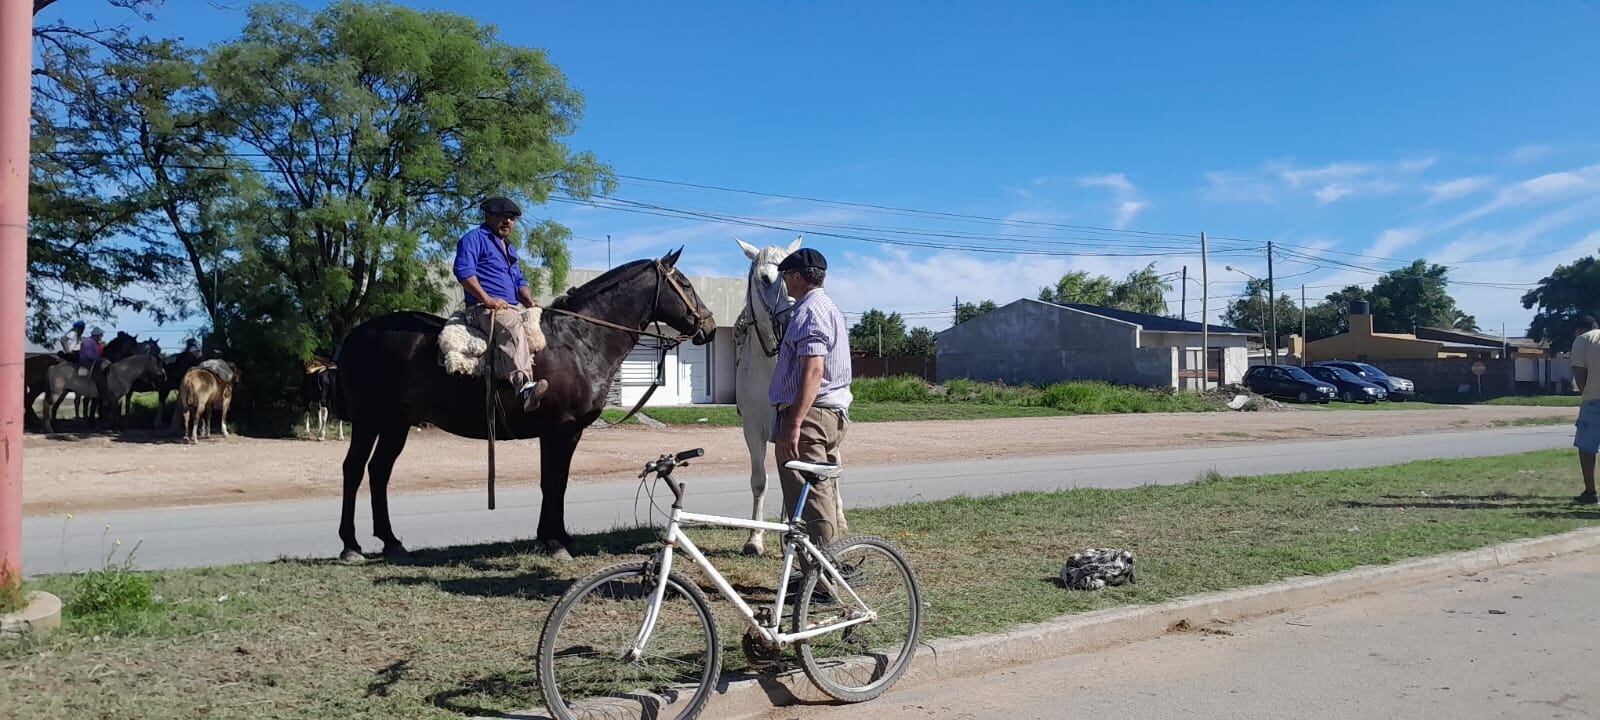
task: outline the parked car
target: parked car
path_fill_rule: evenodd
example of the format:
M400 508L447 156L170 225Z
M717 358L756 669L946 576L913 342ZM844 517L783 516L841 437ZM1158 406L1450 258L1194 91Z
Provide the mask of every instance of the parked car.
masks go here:
M1364 381L1379 385L1385 388L1391 401L1404 401L1412 398L1416 395L1414 383L1408 379L1389 375L1380 369L1367 363L1352 361L1322 361L1313 365L1344 369Z
M1385 387L1363 380L1349 371L1338 367L1313 365L1304 369L1308 374L1317 379L1333 385L1337 388L1339 398L1346 402L1374 403L1386 399L1388 391Z
M1300 402L1316 402L1326 404L1335 397L1337 390L1334 385L1318 380L1299 367L1282 365L1249 367L1243 378L1244 385L1252 391L1261 395L1295 399Z

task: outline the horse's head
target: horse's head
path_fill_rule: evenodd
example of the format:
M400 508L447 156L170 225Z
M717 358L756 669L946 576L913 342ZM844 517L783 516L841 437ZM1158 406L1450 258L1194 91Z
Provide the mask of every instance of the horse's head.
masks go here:
M136 353L143 354L160 359L162 356L158 340L154 338L150 338L138 343Z
M141 363L140 373L143 379L156 383L164 383L167 378L166 368L158 352L156 354L142 353L135 356L139 358Z
M802 238L798 237L786 248L771 246L759 249L736 237L736 242L751 261L751 267L748 278L751 296L748 301L761 303L770 315L777 315L793 303L785 294L783 284L780 280L778 266L784 258L798 250L802 242Z
M654 262L661 275L655 300L656 311L653 320L667 324L690 338L694 345L703 345L711 341L716 329L716 322L711 311L703 302L687 278L675 266L682 252L681 248Z

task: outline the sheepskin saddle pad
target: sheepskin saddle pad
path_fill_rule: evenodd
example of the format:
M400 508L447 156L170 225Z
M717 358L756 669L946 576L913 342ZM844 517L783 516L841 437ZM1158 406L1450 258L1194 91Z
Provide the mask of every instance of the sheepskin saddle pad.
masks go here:
M482 376L488 367L487 354L490 350L487 336L482 328L474 326L466 310L451 314L439 334L438 341L441 362L448 373L472 376ZM539 325L543 310L536 307L502 312L516 312L520 317L520 323L527 336L530 353L538 353L546 347L546 340Z
M1134 555L1129 551L1107 548L1088 548L1072 556L1062 569L1060 579L1064 587L1077 590L1099 590L1109 586L1116 586L1136 581Z

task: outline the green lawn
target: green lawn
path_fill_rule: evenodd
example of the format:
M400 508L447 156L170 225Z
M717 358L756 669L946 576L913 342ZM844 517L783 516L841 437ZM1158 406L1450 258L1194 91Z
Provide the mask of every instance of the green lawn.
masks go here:
M649 530L625 530L579 539L579 560L561 565L534 554L526 541L420 551L412 564L348 566L324 561L294 561L136 574L150 584L146 595L128 576L44 576L33 583L94 614L68 614L63 631L36 643L0 649L0 694L9 718L112 717L130 720L164 718L449 718L506 713L540 704L532 656L542 622L555 598L578 576L631 555L632 548L656 536ZM1383 468L1243 478L1209 477L1187 486L1074 491L960 499L850 512L852 532L877 534L900 544L917 567L930 602L927 637L992 632L1057 616L1325 573L1600 525L1600 509L1568 503L1579 487L1570 453L1560 450L1491 458L1419 462ZM1139 555L1139 584L1093 593L1064 591L1053 580L1070 553L1088 546L1121 546ZM778 562L737 556L741 533L691 530L736 586L769 587ZM730 673L743 666L737 627L725 602L718 602Z
M1494 398L1486 401L1482 404L1491 405L1514 406L1563 407L1578 407L1581 403L1581 397L1576 395L1544 395L1540 396L1509 396Z
M1209 412L1224 409L1225 398L1091 382L1061 383L1045 387L1014 386L958 380L935 386L915 377L862 378L851 385L855 400L851 408L851 418L860 422L935 420L961 420L1072 415L1167 412ZM726 406L651 407L643 412L651 418L670 425L741 426L736 409ZM622 410L605 410L601 417L611 423L624 416Z

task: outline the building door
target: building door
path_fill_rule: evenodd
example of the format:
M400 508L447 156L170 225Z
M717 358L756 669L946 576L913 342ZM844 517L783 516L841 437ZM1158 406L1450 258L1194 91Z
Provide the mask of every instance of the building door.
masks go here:
M680 393L689 403L712 403L712 376L710 344L698 346L686 343L678 346L680 387Z

